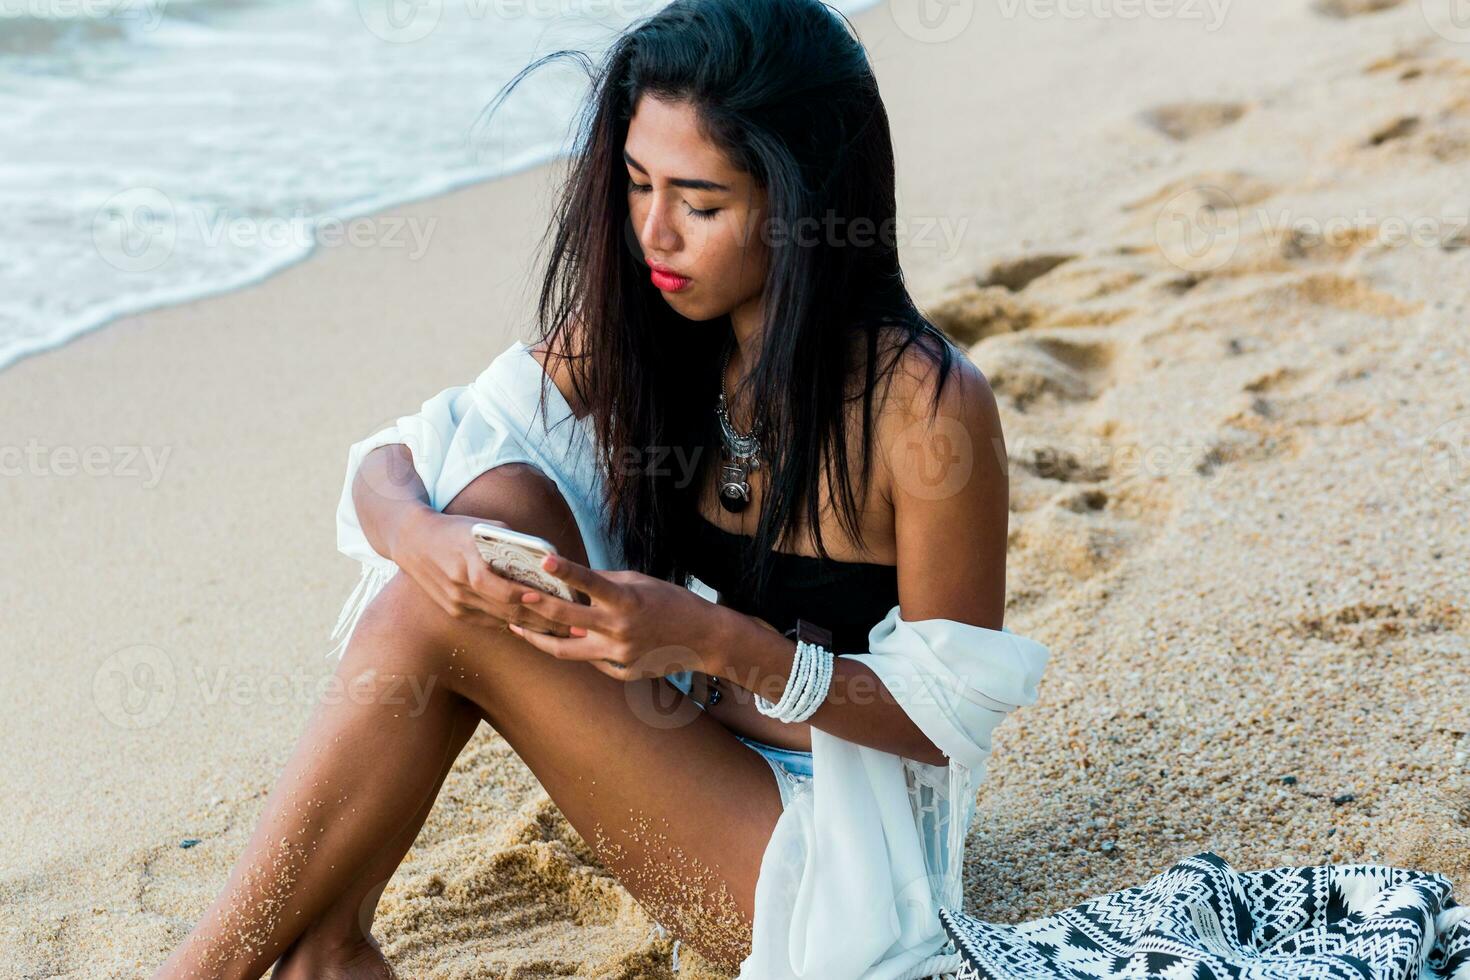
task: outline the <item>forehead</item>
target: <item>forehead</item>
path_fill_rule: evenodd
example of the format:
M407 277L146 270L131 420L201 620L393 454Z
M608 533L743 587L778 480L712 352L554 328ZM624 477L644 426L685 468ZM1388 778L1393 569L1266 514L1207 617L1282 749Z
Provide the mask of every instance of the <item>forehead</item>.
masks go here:
M714 180L735 186L742 176L732 165L724 152L707 140L700 130L696 111L691 103L684 101L668 102L644 93L640 98L630 121L625 146L625 152L653 175Z

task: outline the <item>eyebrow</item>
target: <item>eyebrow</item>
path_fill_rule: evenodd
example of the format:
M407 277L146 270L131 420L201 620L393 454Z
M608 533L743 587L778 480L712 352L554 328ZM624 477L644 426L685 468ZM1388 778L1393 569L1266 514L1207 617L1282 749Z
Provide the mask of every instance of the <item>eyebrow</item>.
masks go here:
M674 186L697 190L730 192L731 188L726 185L716 182L701 179L687 178L670 178L669 183ZM624 150L623 155L625 161L641 173L646 175L648 171Z

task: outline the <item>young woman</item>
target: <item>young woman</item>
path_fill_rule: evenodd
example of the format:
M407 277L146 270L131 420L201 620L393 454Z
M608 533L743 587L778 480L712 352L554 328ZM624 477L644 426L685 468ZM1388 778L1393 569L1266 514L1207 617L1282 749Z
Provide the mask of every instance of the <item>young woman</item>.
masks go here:
M914 308L897 261L894 158L884 109L865 53L840 16L816 0L678 0L619 36L599 72L555 221L534 346L516 343L472 385L448 390L398 426L353 447L340 517L344 550L385 572L366 593L337 673L352 695L319 705L220 897L154 978L201 976L290 980L393 975L369 930L376 901L419 831L452 762L483 719L507 740L576 830L656 921L709 960L744 976L776 976L750 956L756 942L793 972L784 933L794 913L776 910L774 831L817 835L862 801L812 799L812 783L881 770L904 793L904 772L964 772L954 754L983 766L990 724L1035 692L993 697L964 688L965 704L925 709L885 663L916 662L949 642L1002 636L1008 502L1004 450L995 402L983 376ZM468 534L482 520L547 537L561 553L542 566L591 598L585 606L533 591L487 571ZM974 784L962 783L946 852L923 866L924 932L885 940L849 963L880 964L935 940L933 896L953 896ZM827 908L857 899L851 881L887 882L895 833L874 816L875 852L852 851ZM804 955L836 957L867 940L802 925ZM549 450L553 420L589 437L581 449ZM797 620L829 631L804 669ZM799 683L818 694L798 721L779 702ZM1024 687L1044 659L1028 647ZM964 711L984 711L988 720L966 731Z

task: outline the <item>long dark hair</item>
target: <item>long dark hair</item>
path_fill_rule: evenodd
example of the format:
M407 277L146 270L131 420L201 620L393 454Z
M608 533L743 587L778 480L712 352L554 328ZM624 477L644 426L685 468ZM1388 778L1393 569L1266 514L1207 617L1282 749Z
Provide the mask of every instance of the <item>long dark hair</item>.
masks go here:
M756 595L766 587L772 549L795 538L802 509L820 555L830 557L821 538L820 476L825 467L840 523L861 549L861 507L870 479L875 390L911 343L938 363L941 389L955 354L947 337L920 313L908 293L897 258L894 156L887 117L866 52L841 13L818 0L676 0L619 35L596 67L577 51L557 51L524 68L497 96L491 111L526 74L552 58L578 57L592 76L592 92L578 123L576 146L543 248L550 242L537 310L538 339L551 357L568 358L574 394L594 417L610 534L621 543L626 567L682 583L681 541L687 541L709 466L718 464L720 440L715 412L722 350L732 334L728 314L701 325L678 315L650 282L629 216L623 147L633 111L643 93L693 104L705 135L767 192L766 223L789 232L770 238L761 351L746 377L763 430L763 465L769 469L757 529L744 565ZM848 412L855 339L865 335L861 468L855 487L849 463ZM801 227L839 228L839 239L793 240ZM698 459L692 482L676 462Z

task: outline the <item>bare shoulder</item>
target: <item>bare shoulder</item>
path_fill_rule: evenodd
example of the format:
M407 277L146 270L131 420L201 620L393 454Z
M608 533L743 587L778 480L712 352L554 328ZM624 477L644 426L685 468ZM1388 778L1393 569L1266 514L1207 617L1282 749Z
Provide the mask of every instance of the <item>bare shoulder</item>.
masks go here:
M553 382L573 412L574 416L580 419L586 414L586 409L577 396L571 373L570 360L560 352L553 354L546 342L542 341L529 346L529 351ZM574 346L572 354L578 353Z
M908 345L896 358L880 384L875 401L875 433L881 457L891 472L911 462L916 453L924 458L949 446L955 452L969 457L972 464L997 453L1004 459L1004 443L996 397L981 369L959 347L945 340L951 355L947 373L943 371L940 343L928 339Z

